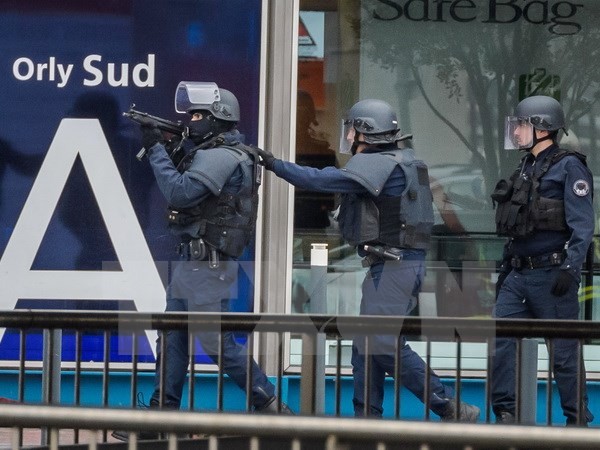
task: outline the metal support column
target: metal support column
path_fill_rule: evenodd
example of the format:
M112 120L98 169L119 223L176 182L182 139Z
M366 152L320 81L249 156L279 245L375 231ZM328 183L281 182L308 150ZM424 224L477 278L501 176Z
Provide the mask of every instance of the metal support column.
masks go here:
M537 412L537 380L538 350L538 341L535 339L523 339L521 346L521 368L520 386L521 390L518 396L520 404L519 406L520 414L520 424L535 425Z
M60 404L61 365L62 341L62 330L51 330L45 329L43 332L43 359L42 382L42 399L44 404L53 405ZM44 427L41 431L41 438L42 444L50 445L50 430Z
M324 413L325 384L325 360L326 336L323 332L309 335L303 335L302 345L303 357L301 376L301 413L311 415ZM327 310L327 271L328 259L327 244L312 244L311 254L310 313L315 314L325 314Z

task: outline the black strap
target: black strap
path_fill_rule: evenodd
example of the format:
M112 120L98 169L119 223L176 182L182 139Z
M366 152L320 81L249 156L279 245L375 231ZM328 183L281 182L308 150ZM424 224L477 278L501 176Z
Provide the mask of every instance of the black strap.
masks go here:
M536 256L513 256L511 260L511 264L513 268L518 269L528 268L533 269L560 265L564 262L565 258L562 251L558 251Z

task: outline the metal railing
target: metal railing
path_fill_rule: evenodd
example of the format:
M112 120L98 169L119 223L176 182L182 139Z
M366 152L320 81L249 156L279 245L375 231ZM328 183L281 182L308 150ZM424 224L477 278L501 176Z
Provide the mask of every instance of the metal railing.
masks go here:
M190 379L194 379L192 330L213 329L217 323L221 331L248 333L248 365L253 358L253 335L273 332L279 337L276 352L279 369L275 375L277 392L281 393L283 377L283 338L286 333L308 336L329 335L337 340L339 350L341 340L352 336L398 335L401 329L404 336L419 336L427 342L426 362L430 363L430 345L432 341L451 341L456 343L457 351L454 386L458 403L462 393L463 374L461 345L470 342L486 342L490 349L496 337L528 338L577 339L580 351L585 340L600 338L600 323L583 321L566 321L442 318L305 315L182 313L161 313L23 310L0 311L0 327L20 330L18 384L19 402L23 403L26 369L25 351L27 330L38 329L47 331L74 330L77 344L75 367L74 390L75 407L6 405L0 408L0 427L70 428L103 430L102 441L108 440L106 430L117 427L133 431L150 429L167 432L200 432L213 435L235 432L246 436L270 436L268 429L275 435L285 429L300 436L335 436L339 440L360 436L373 442L384 442L394 434L400 433L404 436L418 436L421 444L435 443L437 438L467 445L466 437L473 438L468 442L484 446L502 434L502 448L510 447L507 435L520 445L530 445L532 438L539 431L516 427L501 431L495 426L456 424L428 424L341 418L341 357L336 358L334 404L334 421L309 420L316 415L315 373L311 383L303 383L301 396L311 398L312 409L302 411L303 416L265 418L257 415L223 415L223 372L218 370L216 414L194 412L194 383L190 383L188 412L170 412L170 416L164 411L140 411L108 408L110 333L115 331L132 333L130 406L136 405L138 364L136 339L148 330L187 330L191 341ZM79 407L81 384L81 334L100 329L104 334L101 410L90 410ZM534 439L537 443L552 442L559 447L562 442L581 443L581 448L586 448L589 430L577 429L560 429L562 438L552 429L544 427L543 437ZM488 371L485 381L485 423L491 422L490 402L491 355L488 355ZM552 378L549 370L546 397L548 425L551 425L552 397ZM400 380L396 377L394 388L395 393L394 418L400 419ZM303 348L303 359L314 360L317 348ZM425 418L429 420L429 393L426 387L424 408ZM246 410L251 411L251 389L247 382L246 397ZM517 356L517 383L522 382L520 361ZM582 408L581 394L585 378L580 374L580 415ZM244 423L251 429L256 425L260 431L246 434ZM381 427L395 431L371 433ZM50 444L54 435L50 431L46 444ZM19 445L23 444L21 433L15 441ZM227 418L220 426L218 418ZM553 367L551 350L549 367ZM402 364L401 360L396 360L396 368Z
M75 422L84 429L110 429L126 427L130 431L153 431L160 430L169 433L169 448L177 448L177 434L201 434L211 443L210 450L217 450L229 447L219 445L218 436L242 436L248 438L248 449L260 448L256 444L260 441L267 443L264 448L272 448L267 444L274 438L287 438L290 442L289 449L300 448L300 443L305 439L319 439L324 441L322 448L328 450L338 450L348 448L342 444L351 442L366 443L375 443L378 449L395 448L393 444L417 444L422 449L438 448L441 444L444 449L461 447L472 450L479 449L483 450L517 448L598 449L598 431L590 429L502 426L479 424L438 423L434 426L426 422L392 421L387 420L297 416L269 416L254 414L203 413L159 410L133 410L16 405L7 405L0 409L0 424L21 427L47 426L51 428L52 444L48 446L52 449L58 448L57 430L70 427ZM95 442L91 442L90 448L94 447Z

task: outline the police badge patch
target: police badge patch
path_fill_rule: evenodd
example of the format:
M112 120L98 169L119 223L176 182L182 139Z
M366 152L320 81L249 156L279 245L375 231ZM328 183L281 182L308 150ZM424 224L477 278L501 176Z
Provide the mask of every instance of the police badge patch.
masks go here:
M589 192L590 188L589 187L589 183L585 180L581 179L576 181L575 182L573 186L573 190L576 195L582 197L586 196Z

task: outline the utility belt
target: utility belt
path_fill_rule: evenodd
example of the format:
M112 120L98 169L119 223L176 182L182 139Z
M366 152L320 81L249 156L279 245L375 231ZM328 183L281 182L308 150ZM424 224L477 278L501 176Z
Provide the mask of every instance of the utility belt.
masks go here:
M364 267L369 267L375 264L387 261L400 261L404 260L417 259L410 256L405 255L404 252L407 249L378 245L363 245L362 247L368 254L361 261L361 265Z
M522 256L513 256L510 261L512 268L518 270L527 268L528 269L534 269L547 267L560 265L564 262L565 258L561 250L560 252L555 252L537 256L526 257Z
M201 238L193 239L188 241L184 241L178 244L177 251L180 256L185 257L189 260L202 261L208 261L209 268L214 269L218 268L220 264L221 254L216 248L207 243Z
M168 223L171 225L186 226L190 224L199 220L200 216L199 214L192 214L185 212L180 211L175 209L169 208L167 216Z

